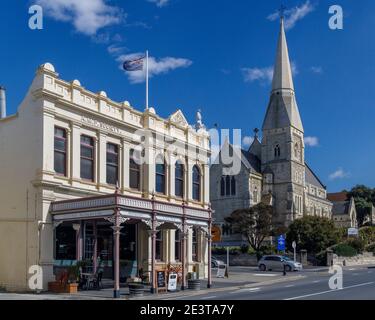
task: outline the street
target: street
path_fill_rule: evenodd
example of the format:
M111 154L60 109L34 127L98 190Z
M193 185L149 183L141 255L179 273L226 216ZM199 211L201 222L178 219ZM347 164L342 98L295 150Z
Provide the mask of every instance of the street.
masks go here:
M277 282L273 284L262 284L262 282L255 285L246 287L246 285L233 290L233 287L215 292L214 289L207 293L192 296L169 298L174 299L188 300L192 299L197 300L290 300L350 300L355 299L370 300L375 299L375 270L366 266L358 266L356 267L347 267L343 269L343 289L339 290L330 290L328 283L331 276L328 272L328 270L324 271L320 270L316 271L305 270L297 273L303 276L298 279L294 279L290 281ZM275 273L267 272L271 275Z

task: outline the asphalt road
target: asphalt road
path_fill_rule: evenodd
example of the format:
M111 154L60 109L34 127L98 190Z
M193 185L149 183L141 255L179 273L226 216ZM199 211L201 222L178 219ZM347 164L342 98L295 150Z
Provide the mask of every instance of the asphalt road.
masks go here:
M364 266L359 267L347 267L343 269L343 288L335 290L329 289L329 279L333 276L326 271L315 272L313 271L301 271L305 278L293 281L266 285L261 285L249 288L241 288L241 289L207 293L200 295L196 295L192 298L186 297L180 297L181 300L188 300L192 299L197 300L287 300L353 300L357 299L366 300L375 300L375 269Z

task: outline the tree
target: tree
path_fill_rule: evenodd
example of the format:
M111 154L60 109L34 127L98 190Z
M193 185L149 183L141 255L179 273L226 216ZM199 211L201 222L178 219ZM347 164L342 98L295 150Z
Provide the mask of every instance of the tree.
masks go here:
M225 220L232 225L234 232L239 233L245 236L251 248L258 253L259 253L265 238L272 234L272 225L273 207L262 203L260 203L250 208L236 210L228 217Z
M312 216L306 216L293 222L289 227L286 236L286 243L288 248L292 251L292 242L296 241L298 250L304 249L311 253L317 253L339 242L339 231L334 225L333 221L327 218Z
M356 186L352 188L348 195L350 198L354 197L356 209L357 211L357 218L359 226L363 225L363 223L366 217L367 216L371 213L371 209L372 205L375 205L375 189L372 189L367 187L363 185L356 185Z

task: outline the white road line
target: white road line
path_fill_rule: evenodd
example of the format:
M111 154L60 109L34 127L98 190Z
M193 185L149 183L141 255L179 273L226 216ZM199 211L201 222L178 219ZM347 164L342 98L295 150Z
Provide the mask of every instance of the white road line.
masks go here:
M274 277L279 275L281 274L251 274L254 276L259 276L270 277Z
M231 294L235 294L237 293L250 292L248 293L258 291L261 289L259 288L243 288L245 289L241 289L231 292L229 293Z
M294 285L286 285L285 288L290 288L296 286Z
M299 296L285 299L283 300L294 300L309 297L318 295L322 295L323 294L335 292L352 288L364 286L372 284L374 284L374 282L368 282L366 283L365 283L349 286L342 289L334 290L330 290L316 293Z
M357 270L355 268L350 268L349 271Z
M316 280L311 283L317 283L322 282L320 280Z

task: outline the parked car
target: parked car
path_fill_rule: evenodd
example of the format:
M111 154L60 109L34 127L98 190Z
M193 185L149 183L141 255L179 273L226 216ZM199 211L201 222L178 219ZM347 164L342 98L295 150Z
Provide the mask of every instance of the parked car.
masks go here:
M216 268L219 266L217 265L225 264L222 260L218 260L216 257L212 256L211 259L211 268Z
M277 255L266 255L268 256L264 256L259 260L258 264L259 270L264 271L271 270L275 271L277 270L279 271L283 271L285 264L285 269L287 272L294 271L299 271L303 268L301 263L297 262L295 262L289 258L285 256Z

